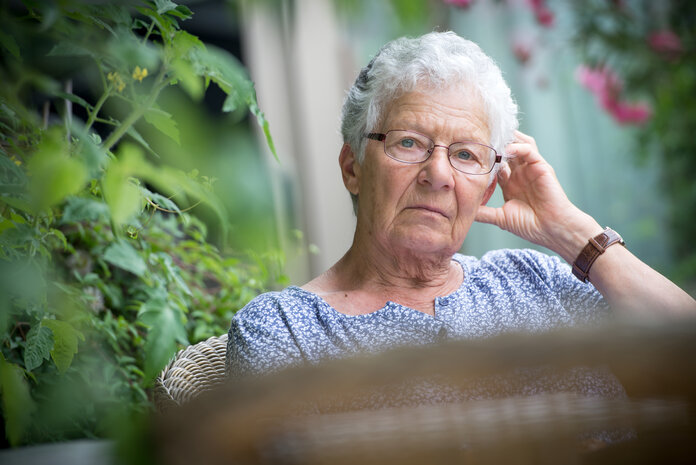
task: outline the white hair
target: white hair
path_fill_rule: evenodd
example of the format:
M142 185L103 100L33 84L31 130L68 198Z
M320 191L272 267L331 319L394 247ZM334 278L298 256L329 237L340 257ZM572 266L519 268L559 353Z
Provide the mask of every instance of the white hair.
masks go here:
M478 45L450 32L432 32L417 38L398 38L384 45L366 67L362 69L354 84L349 90L343 104L341 129L344 141L351 146L359 163L363 162L366 140L362 135L374 131L384 116L384 112L390 102L404 94L420 87L443 89L468 86L481 98L486 114L490 137L489 143L499 154L504 155L504 147L514 139L514 130L518 127L517 106L499 68L492 59L483 52ZM495 170L491 175L491 181L495 174Z

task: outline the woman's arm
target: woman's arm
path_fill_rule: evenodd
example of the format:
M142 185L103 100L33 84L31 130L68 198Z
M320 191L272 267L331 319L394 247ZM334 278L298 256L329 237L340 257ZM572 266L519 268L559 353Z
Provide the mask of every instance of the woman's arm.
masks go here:
M501 187L505 202L501 208L480 207L476 220L481 222L494 224L525 239L548 248L561 256L571 265L591 238L602 232L603 228L590 216L583 212L570 202L557 179L554 170L541 156L533 138L517 130L516 141L506 148L511 160L498 173L497 181ZM696 301L665 277L638 259L626 248L618 244L609 247L599 256L590 269L588 279L616 310L636 315L696 315Z

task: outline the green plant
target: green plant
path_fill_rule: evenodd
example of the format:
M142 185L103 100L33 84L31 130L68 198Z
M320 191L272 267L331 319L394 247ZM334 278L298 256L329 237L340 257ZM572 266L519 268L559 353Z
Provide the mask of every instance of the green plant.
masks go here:
M636 159L639 163L651 158L659 158L662 169L662 188L669 202L667 207L672 247L675 263L670 273L672 278L693 292L696 288L696 251L692 244L696 231L696 222L690 212L696 211L696 191L693 180L696 175L696 142L692 136L696 126L696 101L692 98L696 91L696 4L687 0L673 0L662 2L652 2L645 0L610 2L595 0L573 8L577 26L574 42L587 62L595 66L608 66L616 69L625 84L626 94L643 97L652 109L650 118L639 130L636 145Z
M96 5L77 1L37 2L26 0L23 8L0 7L0 156L0 392L6 437L11 445L111 434L120 411L148 411L151 407L147 390L156 374L180 346L225 332L233 313L269 285L283 283L281 254L273 251L263 256L221 251L207 241L207 226L188 211L199 205L214 213L223 239L230 221L224 204L212 193L213 178L181 171L160 156L146 133L139 131L141 119L178 143L180 133L174 117L159 105L162 90L175 86L199 103L209 85L217 85L226 95L223 112L249 110L256 118L273 150L269 129L244 68L229 53L206 44L179 27L193 12L168 0Z

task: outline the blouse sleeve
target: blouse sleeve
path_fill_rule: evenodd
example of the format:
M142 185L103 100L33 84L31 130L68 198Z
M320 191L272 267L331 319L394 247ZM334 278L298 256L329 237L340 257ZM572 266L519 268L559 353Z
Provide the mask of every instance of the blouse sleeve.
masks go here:
M576 278L572 273L571 267L557 256L546 256L547 262L546 267L549 274L548 279L562 305L572 316L577 324L591 324L599 322L610 313L610 307L604 298L591 283L585 283Z
M303 356L287 324L282 306L274 293L267 293L256 298L235 315L231 323L227 348L226 363L228 376L235 377L260 374L274 371L289 366L303 363Z

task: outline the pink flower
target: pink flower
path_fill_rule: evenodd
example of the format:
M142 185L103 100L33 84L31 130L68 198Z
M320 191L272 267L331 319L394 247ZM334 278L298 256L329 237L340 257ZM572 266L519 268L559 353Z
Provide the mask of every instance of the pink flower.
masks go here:
M531 57L532 51L532 46L527 41L519 40L515 40L512 47L514 55L519 62L524 65L528 62Z
M646 103L637 103L617 102L619 101L613 103L612 107L609 110L610 114L621 124L641 124L647 121L652 116L652 110Z
M529 4L533 11L538 23L546 27L551 27L553 24L555 18L553 13L547 6L545 0L528 0Z
M622 83L616 74L610 69L606 67L597 68L593 69L586 66L579 66L576 72L576 77L580 83L594 94L601 101L605 101L614 100L616 95L620 94L622 89Z
M555 19L553 13L546 6L542 6L536 10L535 8L535 13L537 21L543 26L547 27L551 27Z
M649 35L647 40L650 47L656 52L661 54L669 59L674 59L678 57L683 50L682 44L680 39L672 30L661 30L653 33Z
M649 119L652 113L650 108L647 104L641 103L629 103L621 100L622 86L621 80L612 70L605 66L593 69L585 66L580 66L576 72L576 77L581 84L594 94L599 105L611 115L617 121L622 124L639 124L643 123Z
M466 8L470 6L473 2L475 0L444 0L444 3L449 4L456 6L460 8Z

